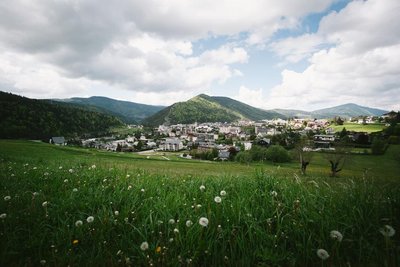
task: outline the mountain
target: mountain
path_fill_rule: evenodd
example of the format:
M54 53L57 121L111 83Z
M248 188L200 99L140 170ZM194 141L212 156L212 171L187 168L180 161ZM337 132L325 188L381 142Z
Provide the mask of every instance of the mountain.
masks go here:
M345 117L368 116L379 116L383 114L389 112L384 110L373 108L366 107L362 106L352 103L348 103L348 104L341 105L329 108L321 109L311 112L311 116L315 118L332 118L337 116L341 117Z
M136 123L140 122L145 118L154 114L164 108L164 106L156 106L136 103L132 102L117 100L105 97L94 96L87 98L78 98L78 97L66 99L55 99L55 101L61 101L67 103L71 103L81 105L87 108L91 108L97 111L110 114L116 116L126 123Z
M275 109L271 110L283 115L288 118L294 117L301 118L319 118L317 119L326 118L332 118L337 116L346 118L360 116L379 116L387 112L387 111L379 109L366 107L351 103L342 105L311 111L294 110L286 109Z
M120 120L115 117L106 114L88 110L78 106L56 102L50 102L46 100L36 100L0 91L0 105L1 109L0 116L0 138L14 138L47 139L53 136L78 137L84 135L98 135L107 133L109 128L115 126L119 126L123 124Z
M230 122L242 119L256 120L276 118L280 118L284 117L283 115L272 111L268 111L256 108L235 100L225 97L214 97L202 94L183 102L179 102L165 108L153 115L147 118L143 122L143 124L152 125L158 125L166 123L170 123L174 124L178 123L211 122Z

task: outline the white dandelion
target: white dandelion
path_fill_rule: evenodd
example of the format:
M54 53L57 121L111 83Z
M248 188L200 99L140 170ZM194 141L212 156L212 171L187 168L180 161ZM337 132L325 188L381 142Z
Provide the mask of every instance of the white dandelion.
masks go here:
M220 193L221 196L225 196L226 195L226 191L224 190L223 189Z
M179 229L175 228L174 231L175 234L178 234L179 233Z
M96 167L96 165L94 164L90 167L93 169L97 168Z
M84 223L80 220L78 220L75 222L75 226L78 227L82 226L83 224Z
M199 187L201 191L204 191L205 190L205 186L203 185L202 185Z
M64 179L64 183L67 183L68 181L68 179Z
M46 263L46 260L40 260L40 264L43 265L47 264Z
M320 259L324 260L328 259L330 255L329 254L326 250L322 249L318 249L317 251L317 255Z
M5 196L4 199L4 201L10 201L11 200L11 196Z
M175 224L175 220L174 219L170 219L168 223L171 224Z
M390 237L394 236L395 232L395 231L393 227L389 225L385 225L384 227L379 230L382 235L386 237Z
M1 215L0 213L0 219L4 219L8 216L7 215L6 213L2 213Z
M209 220L205 217L201 217L199 220L199 224L204 227L207 227L209 223Z
M191 220L187 220L186 222L186 226L189 227L190 227L194 224L193 223Z
M217 203L221 203L222 200L221 197L217 196L214 198L214 201Z
M78 192L78 190L79 189L75 188L71 191L76 192Z
M90 217L87 217L86 221L89 223L92 223L94 221L94 217L92 216L88 216Z
M330 237L333 239L339 241L337 242L341 242L343 238L343 236L340 232L336 230L332 230L330 233Z
M278 193L276 191L272 191L270 194L272 195L270 196L277 197Z
M75 171L73 169L69 169L69 173L73 173Z
M50 204L49 203L48 201L44 201L42 204L42 207L46 207Z
M142 245L141 243L140 248L142 251L146 251L149 247L149 246L148 242L142 242Z
M198 209L202 207L202 205L201 204L197 204L196 207Z
M116 216L120 215L119 214L119 211L115 211L114 214Z
M145 189L142 188L141 191L143 194L145 191Z

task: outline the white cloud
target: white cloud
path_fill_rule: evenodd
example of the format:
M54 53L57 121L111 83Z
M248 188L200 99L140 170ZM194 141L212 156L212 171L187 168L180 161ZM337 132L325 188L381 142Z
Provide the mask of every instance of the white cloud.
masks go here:
M276 52L290 61L291 57L297 59L313 54L309 59L310 65L302 72L297 72L286 69L282 73L282 83L273 88L269 97L268 106L273 107L300 108L319 108L329 105L342 104L350 102L376 107L399 109L400 97L400 31L399 22L400 2L395 0L371 0L352 2L339 12L333 12L321 20L319 31L314 35L305 35L292 39L283 40L273 45ZM333 48L318 50L318 43L328 42Z
M16 91L38 97L64 95L69 91L71 96L88 88L102 87L112 90L130 90L136 92L175 92L204 90L216 83L223 83L233 76L242 74L234 64L245 64L248 60L248 51L239 45L224 44L217 48L205 51L200 55L193 55L193 42L213 36L238 36L245 32L254 45L267 40L276 30L296 27L300 18L312 12L318 12L327 8L334 0L299 0L294 2L287 0L254 0L190 1L182 0L160 1L118 1L117 3L108 1L29 1L17 0L0 2L0 58L7 59L6 51L15 54L16 60L11 64L1 66L0 76L4 78L2 83ZM12 67L18 68L18 72L13 72ZM23 61L29 57L29 64Z
M244 86L241 86L237 95L233 98L237 100L245 103L252 106L262 108L266 105L265 104L263 95L263 91L261 88L257 89L251 89Z

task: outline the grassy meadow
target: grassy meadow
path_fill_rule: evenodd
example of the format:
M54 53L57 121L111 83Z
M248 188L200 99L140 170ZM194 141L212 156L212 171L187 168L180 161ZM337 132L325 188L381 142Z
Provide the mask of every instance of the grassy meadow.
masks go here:
M180 159L177 154L156 154L144 155L104 152L88 149L54 146L37 142L0 140L0 254L0 266L252 266L400 266L400 241L398 232L400 224L400 146L390 146L384 156L354 155L349 159L339 177L328 177L329 166L321 153L316 153L305 177L301 175L297 162L275 165L271 163L245 165L227 162L203 162ZM324 260L320 259L328 256L318 249L324 249L330 255ZM392 235L391 228L384 225L392 226L396 232ZM343 237L338 236L333 230L339 231Z
M378 123L364 124L366 125L355 123L350 122L346 122L342 125L333 125L329 127L333 128L336 132L342 131L343 128L346 128L347 131L365 132L369 133L382 131L382 130L386 128L385 124L383 123Z

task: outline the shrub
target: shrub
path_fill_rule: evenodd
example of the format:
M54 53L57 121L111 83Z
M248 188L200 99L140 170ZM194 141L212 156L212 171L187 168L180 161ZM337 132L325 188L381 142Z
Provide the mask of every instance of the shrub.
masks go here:
M372 154L377 155L379 155L384 154L385 148L385 142L383 140L376 138L372 141L371 148Z
M287 150L282 147L283 146L277 145L273 145L267 149L266 154L266 159L271 161L279 163L288 162L292 159L291 158Z

